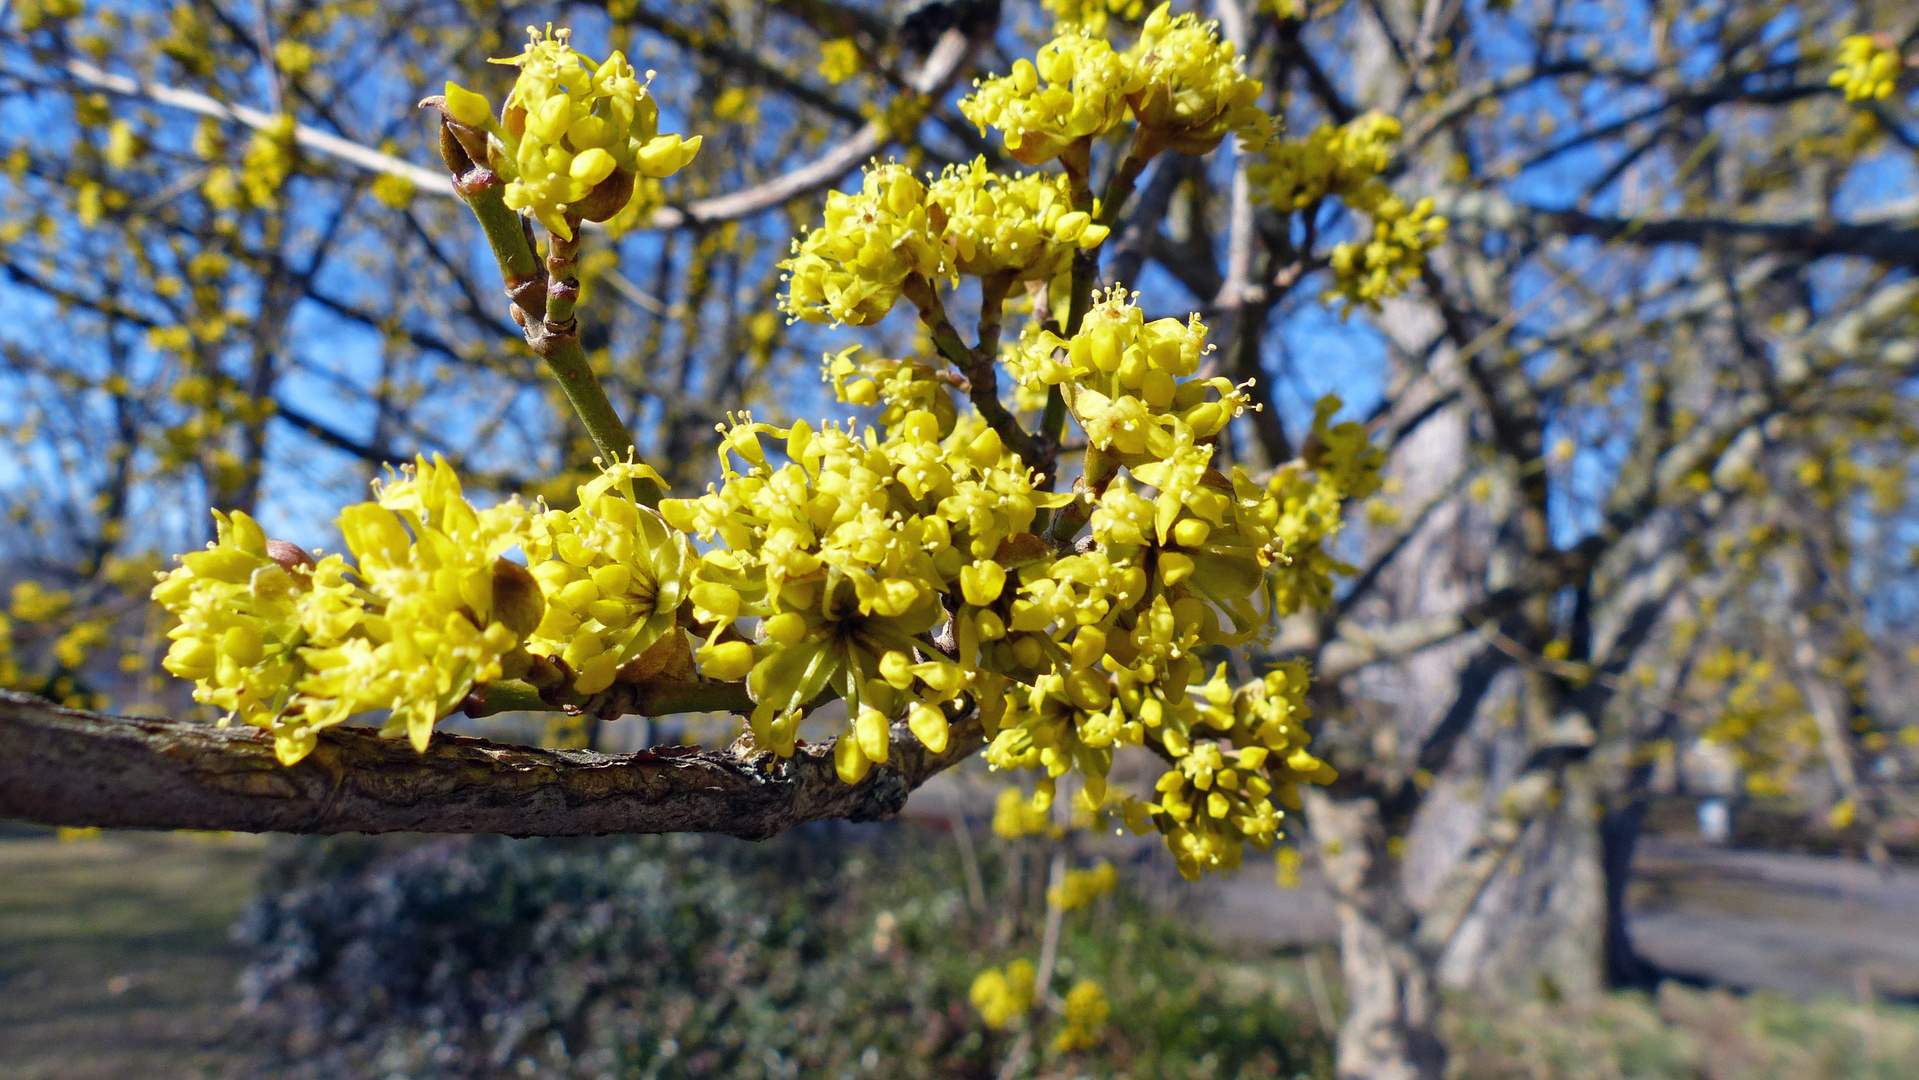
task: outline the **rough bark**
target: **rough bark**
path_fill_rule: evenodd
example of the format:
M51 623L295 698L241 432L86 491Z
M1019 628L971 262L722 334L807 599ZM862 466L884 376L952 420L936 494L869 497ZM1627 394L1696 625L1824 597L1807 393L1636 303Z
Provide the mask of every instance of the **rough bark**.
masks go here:
M1417 945L1417 917L1406 900L1381 822L1377 801L1367 797L1339 798L1315 791L1308 794L1308 818L1334 898L1340 928L1341 962L1346 994L1346 1014L1337 1036L1337 1072L1341 1080L1440 1080L1446 1071L1446 1053L1437 1029L1439 1003L1434 963Z
M671 747L620 755L503 745L480 739L438 733L424 754L368 729L345 727L325 731L313 753L292 768L277 763L270 738L252 728L223 728L176 720L121 717L61 708L27 695L0 692L0 816L49 825L308 833L379 833L397 831L553 836L712 831L756 840L807 822L827 819L880 820L894 816L919 784L975 752L982 745L976 720L955 723L947 751L935 755L897 724L888 761L856 786L842 784L834 770L830 743L804 745L787 761L738 744L721 751Z

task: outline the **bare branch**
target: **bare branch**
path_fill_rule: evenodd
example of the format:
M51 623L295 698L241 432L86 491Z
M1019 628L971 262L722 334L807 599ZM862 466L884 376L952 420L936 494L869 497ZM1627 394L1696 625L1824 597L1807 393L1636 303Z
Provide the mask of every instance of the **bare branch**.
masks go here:
M260 130L271 130L277 118L256 109L221 102L201 93L114 74L75 58L63 63L67 74L83 83L112 94L138 98ZM295 125L293 136L297 145L373 172L399 176L411 181L419 191L449 197L454 195L451 179L442 171L415 164L341 137L304 125Z

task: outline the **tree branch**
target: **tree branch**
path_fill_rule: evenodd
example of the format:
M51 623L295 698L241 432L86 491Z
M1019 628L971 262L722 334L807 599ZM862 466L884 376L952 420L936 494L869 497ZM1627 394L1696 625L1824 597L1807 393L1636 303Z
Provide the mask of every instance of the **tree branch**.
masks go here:
M857 786L844 785L833 769L831 743L804 744L786 761L738 744L721 751L672 747L619 755L513 746L437 733L424 755L364 728L329 728L308 757L291 768L278 764L270 737L250 727L221 728L178 720L119 717L62 708L26 695L0 691L0 816L51 825L312 833L404 831L554 836L712 831L756 840L808 822L831 819L866 821L892 818L921 783L978 751L983 741L975 718L955 723L947 751L935 755L897 723L888 759Z
M1473 221L1496 229L1527 228L1539 235L1575 235L1648 246L1676 243L1697 244L1716 238L1751 241L1759 247L1811 257L1835 255L1862 257L1905 267L1919 267L1919 229L1898 226L1894 220L1847 222L1827 220L1777 221L1750 221L1721 218L1660 219L1607 217L1574 210L1554 210L1523 205L1489 193L1478 192L1441 199L1440 211L1454 221Z

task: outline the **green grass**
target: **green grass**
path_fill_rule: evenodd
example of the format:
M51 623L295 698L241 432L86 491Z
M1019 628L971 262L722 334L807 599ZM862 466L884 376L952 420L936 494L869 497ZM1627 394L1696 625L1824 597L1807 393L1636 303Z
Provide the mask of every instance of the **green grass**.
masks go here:
M1587 1005L1548 1006L1534 1002L1501 1014L1454 1014L1449 1027L1454 1076L1466 1080L1908 1080L1919 1075L1919 1009L1878 1003L1868 1007L1834 998L1803 1003L1767 994L1740 996L1721 991L1701 991L1667 983L1656 996L1619 993Z
M234 982L243 960L227 943L227 930L249 899L265 845L256 839L128 833L64 842L49 834L0 838L0 1075L10 1080L143 1080L229 1076L252 1059L242 1029L236 1027Z

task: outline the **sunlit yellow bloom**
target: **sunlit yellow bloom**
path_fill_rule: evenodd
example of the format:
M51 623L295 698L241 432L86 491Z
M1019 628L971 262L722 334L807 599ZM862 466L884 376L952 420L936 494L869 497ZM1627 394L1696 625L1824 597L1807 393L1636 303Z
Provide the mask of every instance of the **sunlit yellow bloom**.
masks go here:
M1108 1020L1109 1005L1100 986L1092 980L1082 979L1075 983L1064 999L1064 1027L1055 1035L1054 1046L1058 1051L1067 1052L1091 1049L1096 1046Z
M1128 114L1127 96L1143 85L1128 58L1082 27L1069 27L1039 49L1035 60L1017 59L1009 74L977 82L975 92L960 103L961 112L984 132L989 126L1000 131L1009 153L1024 164L1039 165L1058 157L1073 142L1113 131Z
M574 239L568 215L595 221L611 219L629 204L638 178L658 179L673 175L693 160L703 140L658 132L658 105L623 53L613 52L603 64L571 49L568 30L545 33L529 26L530 41L519 56L495 61L521 69L498 122L484 97L453 84L447 86L448 110L461 122L488 131L488 165L506 179L505 204L534 217L561 239Z
M1829 85L1842 88L1847 101L1885 100L1890 97L1905 65L1899 51L1886 45L1875 35L1851 35L1841 42L1839 53L1839 67L1829 78Z
M1264 84L1245 75L1233 44L1219 38L1217 23L1203 23L1193 14L1172 15L1169 3L1161 5L1148 17L1134 46L1129 51L1136 87L1128 95L1143 135L1162 141L1176 152L1196 155L1208 153L1229 133L1237 133L1247 151L1261 150L1270 135L1273 119L1256 105Z
M969 992L969 999L980 1012L982 1019L990 1029L1003 1030L1020 1021L1032 1008L1037 974L1031 962L1022 958L1009 962L1004 969L988 968L976 977Z
M863 325L878 321L893 307L909 274L933 279L950 275L951 267L937 227L929 221L926 186L901 164L870 165L858 193L829 192L823 225L794 241L792 257L780 265L788 271L789 287L781 305L791 316L810 321Z

